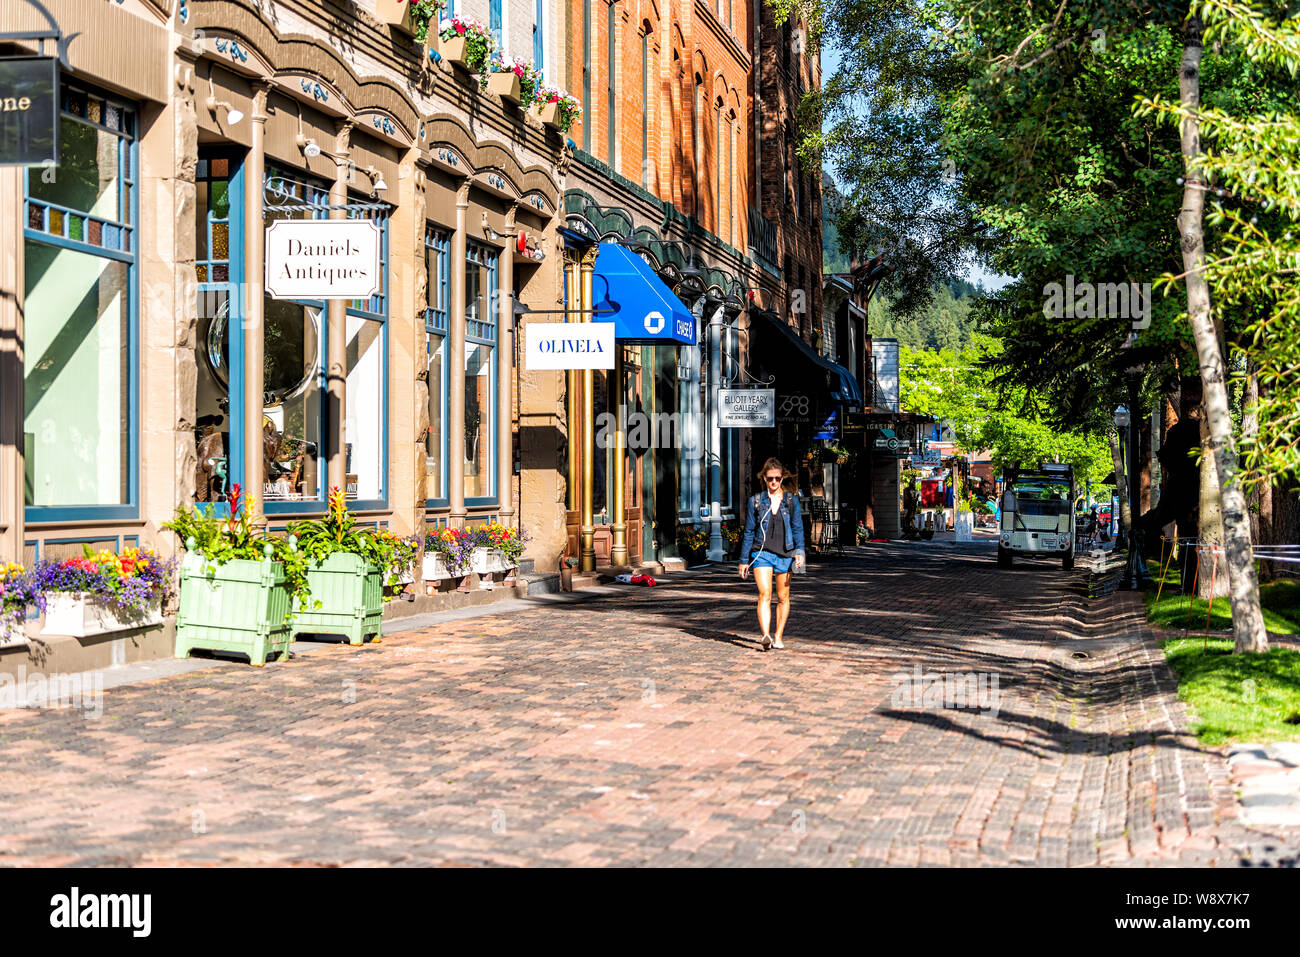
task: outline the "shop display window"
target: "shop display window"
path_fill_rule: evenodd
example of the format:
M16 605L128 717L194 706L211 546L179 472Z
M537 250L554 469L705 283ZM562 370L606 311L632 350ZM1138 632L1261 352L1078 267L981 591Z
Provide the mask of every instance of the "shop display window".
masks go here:
M66 81L61 88L59 165L25 171L24 262L25 315L24 368L25 408L23 438L25 499L28 521L127 516L135 513L136 462L137 302L134 227L136 203L135 110L129 106Z
M447 500L447 435L446 410L449 385L449 374L446 362L450 288L450 234L429 224L425 234L426 300L425 318L427 351L428 423L425 439L426 497L428 504Z
M467 246L466 264L465 429L463 457L465 500L492 500L495 496L496 358L495 353L498 253L493 247L471 242Z

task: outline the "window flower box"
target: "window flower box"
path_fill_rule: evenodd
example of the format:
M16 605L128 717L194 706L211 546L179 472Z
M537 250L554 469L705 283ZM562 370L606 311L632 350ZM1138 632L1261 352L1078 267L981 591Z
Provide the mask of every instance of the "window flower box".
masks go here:
M412 36L416 33L416 24L414 14L414 4L404 0L376 0L375 16L379 21L393 26L402 32Z
M27 646L29 642L25 628L22 624L18 624L3 619L0 623L0 648Z
M159 626L163 621L160 597L154 598L144 610L117 607L99 596L85 592L54 592L47 594L45 613L41 634L79 637L87 637L121 631Z
M454 16L440 20L438 34L440 41L439 48L440 56L461 70L483 76L486 72L496 43L488 27L479 21Z
M560 106L558 102L553 102L539 105L539 117L542 123L548 127L554 129L559 129L561 124L560 111Z
M436 552L426 551L423 561L422 572L422 580L427 581L447 580L457 577L449 568L443 555Z
M515 566L511 564L502 552L496 548L480 546L474 549L471 558L471 571L476 574L487 574L497 572L506 572Z
M376 638L380 636L383 602L383 574L362 556L354 553L339 552L307 565L307 576L311 596L304 602L294 601L294 617L291 628L294 639L300 634L333 634L346 636L351 645L361 645L368 635Z
M237 652L247 655L252 665L261 667L272 653L286 659L292 639L292 629L288 620L291 598L282 563L269 560L233 559L221 565L215 565L190 552L181 565L180 610L177 619L175 658L188 658L193 649Z
M489 88L491 92L499 96L504 100L518 106L521 100L521 81L519 76L512 72L495 72L489 75Z

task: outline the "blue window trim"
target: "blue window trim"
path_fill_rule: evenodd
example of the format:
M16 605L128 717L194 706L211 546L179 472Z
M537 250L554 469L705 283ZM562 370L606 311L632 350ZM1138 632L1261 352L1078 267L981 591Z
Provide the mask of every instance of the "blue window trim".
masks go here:
M126 210L130 222L122 224L128 250L120 252L25 228L24 238L47 245L126 262L128 275L127 332L127 413L128 423L126 503L113 505L61 506L24 506L24 523L29 525L84 521L134 519L139 517L139 272L137 263L135 226L139 223L139 161L137 131L138 107L132 103L103 95L87 87L88 92L122 107L122 130L106 130L119 137L118 166L119 212ZM98 128L102 127L62 108L65 88L61 86L58 119L67 116ZM23 171L24 199L22 214L26 224L31 168ZM131 186L129 210L122 203L121 192ZM36 199L41 206L51 205Z
M243 160L236 154L201 151L201 159L228 159L231 165L228 181L229 214L228 219L228 282L200 282L197 287L200 295L206 292L225 291L230 299L227 336L228 359L230 366L229 387L230 447L227 454L228 488L237 482L245 488L243 435L244 427L244 339L243 330L244 304L242 295L245 270L245 225L244 195L245 169ZM228 506L223 503L210 503L217 515L228 515ZM209 268L222 260L208 259ZM209 250L211 250L211 236L209 232Z
M489 485L492 495L465 499L466 506L494 506L499 504L500 491L497 487L498 457L497 439L498 411L496 398L499 354L496 332L498 317L493 315L487 321L479 320L475 324L483 330L480 335L471 334L467 316L465 342L488 346L490 351L489 368L488 402L490 427L488 433L490 442L488 460ZM471 240L467 240L467 263L471 262L486 266L488 271L486 294L487 312L491 313L499 300L499 259L502 251L497 247Z
M442 308L426 307L425 316L426 342L426 356L431 357L435 351L430 336L440 336L440 348L449 335L451 238L449 232L427 221L424 241L426 248L434 251L436 275L427 275L426 282L437 284L436 302L440 303ZM447 426L447 413L450 389L450 371L444 351L441 380L438 386L441 390L440 421L441 448L439 453L440 487L446 491L448 480L449 437ZM449 498L445 497L426 499L426 508L449 507Z
M533 30L533 55L534 65L540 70L544 70L544 29L545 25L544 12L544 0L535 0Z
M495 41L497 51L504 53L502 0L489 0L489 30Z

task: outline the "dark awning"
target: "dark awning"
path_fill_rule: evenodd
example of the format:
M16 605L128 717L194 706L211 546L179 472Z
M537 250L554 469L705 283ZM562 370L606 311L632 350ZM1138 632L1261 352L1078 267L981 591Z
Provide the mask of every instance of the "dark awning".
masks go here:
M806 342L774 312L766 310L754 310L766 320L764 332L772 328L802 359L813 365L820 375L826 377L828 395L835 401L850 405L862 406L862 394L855 376L846 368L821 355Z

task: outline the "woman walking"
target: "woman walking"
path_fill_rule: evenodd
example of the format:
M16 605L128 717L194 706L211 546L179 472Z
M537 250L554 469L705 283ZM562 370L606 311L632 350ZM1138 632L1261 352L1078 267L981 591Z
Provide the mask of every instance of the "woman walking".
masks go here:
M798 496L785 488L786 481L793 477L776 458L769 458L757 475L765 490L750 497L747 503L744 537L741 544L739 574L745 580L751 567L758 590L758 616L762 634L761 642L764 651L784 648L782 637L790 609L789 589L792 567L802 568L805 558L802 522ZM771 629L771 600L774 583L778 602L775 632Z

